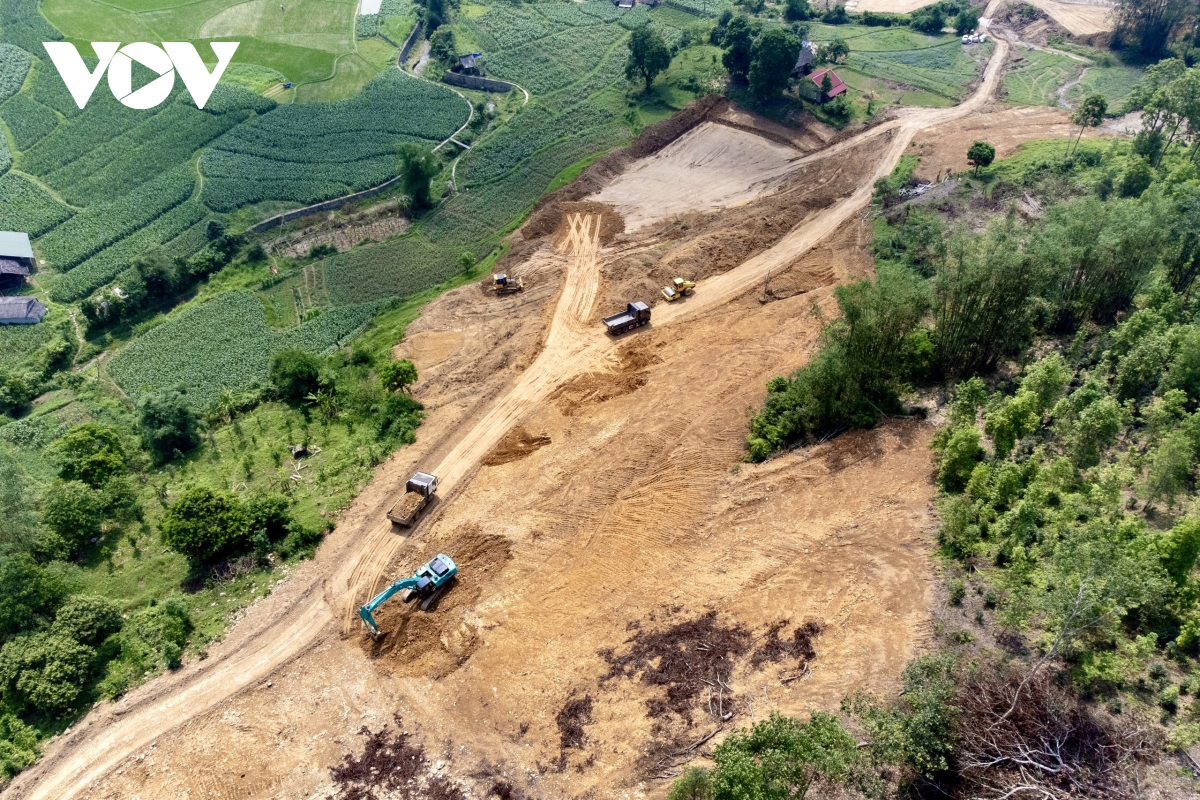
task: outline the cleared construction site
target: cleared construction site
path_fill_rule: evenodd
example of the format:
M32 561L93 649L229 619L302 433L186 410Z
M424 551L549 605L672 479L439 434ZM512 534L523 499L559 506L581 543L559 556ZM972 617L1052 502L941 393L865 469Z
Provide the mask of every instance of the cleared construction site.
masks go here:
M727 731L777 713L832 711L855 689L894 693L901 670L930 637L933 590L932 423L898 419L755 465L742 463L748 410L761 404L768 379L805 365L835 304L834 287L872 274L867 206L873 185L906 153L921 153L923 169L958 168L962 138L1006 130L1005 146L1070 130L1064 113L996 110L991 104L1008 47L999 40L982 82L967 102L949 109L904 109L868 130L843 135L815 121L800 135L711 98L644 132L634 147L607 155L536 207L492 276L433 300L394 351L419 369L413 392L429 411L417 441L383 464L315 555L251 607L209 655L96 710L9 787L8 797L303 798L332 796L405 757L413 765L388 797L661 797L684 765L703 762ZM1027 128L1014 127L1013 114L1040 114Z

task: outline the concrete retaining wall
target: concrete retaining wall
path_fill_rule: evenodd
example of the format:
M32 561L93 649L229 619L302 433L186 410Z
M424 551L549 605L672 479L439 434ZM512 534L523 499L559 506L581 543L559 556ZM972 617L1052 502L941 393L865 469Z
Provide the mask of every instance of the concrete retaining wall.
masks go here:
M484 91L504 93L512 90L514 85L507 82L480 77L460 74L448 71L443 76L443 81L449 84L471 89Z

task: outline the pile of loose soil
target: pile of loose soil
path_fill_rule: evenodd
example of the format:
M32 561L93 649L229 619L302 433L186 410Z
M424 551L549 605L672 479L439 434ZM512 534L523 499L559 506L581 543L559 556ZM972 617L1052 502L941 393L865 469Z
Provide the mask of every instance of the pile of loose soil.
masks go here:
M546 435L533 436L522 426L517 426L505 436L491 453L484 457L482 464L486 466L497 466L519 460L527 457L537 450L551 444L551 438Z
M561 386L550 394L549 398L557 402L559 410L565 417L574 416L583 408L608 401L634 392L646 385L649 379L646 368L661 361L646 342L633 340L618 353L617 369L582 374Z
M421 503L424 496L417 492L408 491L399 500L393 510L393 514L402 518L406 518L414 512Z
M454 672L471 657L479 645L478 631L465 620L465 612L478 603L482 585L493 585L511 558L510 544L504 537L482 533L478 526L463 526L444 542L431 541L417 563L403 565L393 574L410 575L417 566L443 551L454 560L460 571L449 589L425 612L417 601L407 605L396 598L381 607L374 615L383 634L379 641L373 641L364 631L359 638L360 647L371 657L402 676L439 678Z

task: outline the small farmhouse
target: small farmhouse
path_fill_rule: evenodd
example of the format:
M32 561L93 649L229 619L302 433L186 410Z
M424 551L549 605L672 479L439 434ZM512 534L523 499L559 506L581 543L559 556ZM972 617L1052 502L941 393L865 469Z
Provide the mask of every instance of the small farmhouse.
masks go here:
M802 86L810 93L814 94L821 104L848 91L848 87L836 74L832 69L823 69L811 73ZM826 91L822 89L826 73L830 79L830 88Z
M812 70L815 59L815 55L812 44L806 41L803 44L790 75L797 78L809 74Z
M34 267L34 255L26 233L0 231L0 292L18 289L25 284Z
M452 67L452 72L468 75L473 75L477 76L481 74L481 65L479 61L482 57L482 53L470 53L460 57L457 64Z
M633 8L635 4L635 0L617 0L616 4L618 8L625 9L629 9Z
M19 324L35 324L40 322L49 310L35 298L26 296L18 296L16 297L0 297L0 324L10 325Z

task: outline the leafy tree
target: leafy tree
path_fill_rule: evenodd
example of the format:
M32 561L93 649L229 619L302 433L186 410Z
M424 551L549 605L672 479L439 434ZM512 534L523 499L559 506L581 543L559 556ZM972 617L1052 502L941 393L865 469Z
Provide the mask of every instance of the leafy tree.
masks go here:
M36 375L28 374L21 374L0 369L0 413L7 414L19 411L31 401L37 394L39 379Z
M823 712L814 712L807 723L773 713L768 719L753 725L749 731L735 730L713 752L712 800L802 800L818 777L834 783L841 780L856 760L857 746L855 739L841 727L836 718Z
M769 29L752 46L752 60L748 77L750 87L760 101L764 102L776 98L787 86L791 70L795 64L801 48L801 42L796 36L781 29Z
M746 78L751 65L753 43L759 32L760 25L745 15L738 15L732 19L726 27L723 42L725 52L722 57L722 63L732 76Z
M1148 57L1158 56L1164 51L1174 32L1189 13L1190 5L1186 0L1117 0L1114 15L1116 20L1118 41L1122 39L1130 39L1136 42L1141 53Z
M105 499L101 491L95 489L80 481L64 481L51 483L42 500L42 516L46 526L60 538L69 552L74 552L88 543L92 539L100 536L102 524L106 518Z
M849 18L844 5L832 5L821 15L821 22L825 24L834 25L840 25L849 23Z
M650 91L654 78L670 66L671 53L659 33L647 23L640 26L633 31L629 43L629 56L624 70L627 80L633 80L635 76L639 76L644 80L646 93Z
M815 16L815 14L808 0L786 0L784 14L784 19L790 22L808 20Z
M9 639L0 651L0 683L4 688L4 697L9 706L18 708L28 705L40 711L55 711L68 708L75 703L91 671L96 655L95 650L67 636L50 632L23 635Z
M683 772L673 783L667 795L667 800L710 800L712 796L712 780L708 771L702 768L690 767Z
M961 492L967 485L976 467L985 454L979 444L981 436L974 423L955 428L942 448L937 478L939 484L944 491L955 493Z
M1030 301L1042 282L1035 263L1021 248L1022 232L1009 223L994 223L981 235L956 234L947 241L938 236L936 242L943 249L933 280L933 308L935 324L932 334L938 368L943 374L956 375L991 371L1003 356L1014 354L1031 341L1037 322L1038 305Z
M6 634L14 634L32 627L38 618L50 618L66 593L65 585L59 576L39 566L28 554L18 553L8 556L0 556L0 628Z
M13 777L25 768L35 762L41 753L40 738L37 731L23 722L16 716L7 713L0 715L0 772L9 778Z
M159 390L148 395L138 402L138 424L145 444L159 464L172 460L176 452L183 453L195 448L200 442L197 418L180 392L173 390Z
M955 18L953 23L956 31L960 36L971 33L975 30L978 25L979 19L979 9L968 5L964 5Z
M135 269L144 287L147 297L153 300L172 296L180 285L181 279L176 262L161 248L156 247L142 253L130 262L131 267Z
M51 445L51 457L59 463L59 476L66 481L81 481L97 489L113 476L123 473L126 468L126 457L119 432L114 428L98 423L85 423L76 427Z
M250 496L244 503L248 526L253 536L262 537L268 542L275 542L287 535L292 525L289 500L284 495L271 493L261 493Z
M436 60L444 63L454 61L457 54L457 46L452 29L448 27L440 27L429 37L430 47L430 55Z
M848 45L840 36L836 36L829 42L819 46L816 55L816 60L822 63L828 63L837 64L842 62L849 54L850 50Z
M825 112L829 115L844 120L849 118L852 112L852 107L851 102L847 93L842 93L824 106Z
M1077 149L1082 134L1087 127L1096 127L1102 124L1107 108L1107 102L1104 96L1098 94L1087 97L1072 114L1072 121L1081 126L1080 130L1071 152Z
M974 174L978 175L979 168L988 166L992 163L995 157L995 148L991 144L981 141L976 141L969 147L967 155L968 163L974 166Z
M1154 179L1154 174L1147 159L1136 158L1131 160L1125 171L1122 175L1118 187L1118 193L1125 198L1136 198L1141 196L1144 191L1149 188Z
M292 401L300 400L318 388L320 376L320 362L315 356L296 348L288 348L277 352L272 356L269 373L271 382L282 397Z
M1200 517L1187 517L1175 525L1161 540L1160 549L1163 566L1176 586L1181 588L1185 586L1200 554Z
M116 604L106 598L89 595L77 595L67 599L57 611L51 632L68 637L79 643L91 646L96 646L110 635L120 630L122 626L122 619L120 611Z
M823 329L820 350L808 365L788 379L772 380L763 410L752 420L748 443L750 460L761 460L787 442L851 426L871 427L883 413L899 411L899 387L906 370L907 341L929 308L925 288L911 270L880 264L875 282L860 281L834 290L842 316Z
M935 34L941 31L947 25L941 2L914 12L911 16L910 27L921 32Z
M952 703L955 690L953 671L955 662L952 654L921 656L907 666L902 676L903 690L900 701L890 704L860 692L843 701L843 709L857 718L869 734L871 747L876 757L885 763L903 765L918 775L930 778L948 769L954 741L954 728L960 712Z
M210 562L227 555L247 549L251 540L250 520L245 508L235 496L201 487L196 487L186 492L168 508L160 523L164 544L197 562Z
M401 184L403 192L409 199L411 211L419 211L431 206L430 184L432 180L441 170L441 165L436 154L413 143L405 143L400 146L398 150L400 160Z
M435 32L443 25L450 21L450 5L458 5L451 0L418 0L417 5L420 10L419 14L422 18L428 31Z
M408 387L416 381L418 377L415 365L407 359L402 359L390 362L380 369L379 375L382 385L391 392L408 392Z
M831 71L826 70L822 76L822 79L820 87L823 97L828 95L828 94L833 88L831 73Z

